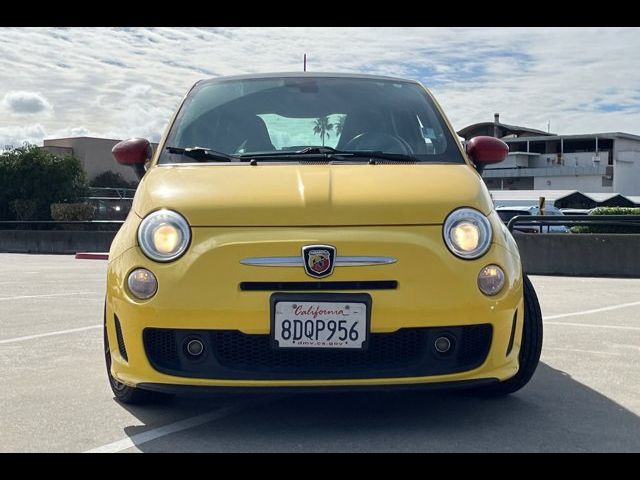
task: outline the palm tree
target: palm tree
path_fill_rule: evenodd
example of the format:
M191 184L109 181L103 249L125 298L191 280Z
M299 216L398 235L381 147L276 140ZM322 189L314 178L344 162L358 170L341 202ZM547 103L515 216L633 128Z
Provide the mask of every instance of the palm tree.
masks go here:
M344 125L345 116L342 116L334 125L335 129L335 133L337 136L341 135Z
M330 123L328 115L323 117L316 118L313 130L314 134L320 134L322 141L323 147L325 143L325 137L330 138L329 132L333 130L334 124Z

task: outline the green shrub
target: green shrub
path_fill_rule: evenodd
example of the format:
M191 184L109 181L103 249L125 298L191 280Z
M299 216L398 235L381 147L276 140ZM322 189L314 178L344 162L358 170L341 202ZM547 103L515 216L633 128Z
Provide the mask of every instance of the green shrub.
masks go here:
M640 215L640 208L622 207L597 207L590 212L589 215Z
M84 221L92 219L95 211L95 206L87 203L56 203L50 205L51 219L59 221Z
M590 233L589 228L589 226L577 225L573 225L575 226L571 226L570 229L571 233Z
M33 220L36 214L37 206L35 200L31 199L15 199L10 202L10 210L15 213L15 218L20 221Z
M604 225L596 225L584 226L578 225L571 227L572 233L640 233L640 227L632 226L623 226L602 224ZM597 207L590 212L589 215L640 215L640 208L620 207Z
M0 153L0 220L12 220L22 217L30 217L29 220L50 220L50 204L66 202L71 203L77 202L87 195L86 175L79 160L70 156L60 157L50 153L34 145L26 145Z

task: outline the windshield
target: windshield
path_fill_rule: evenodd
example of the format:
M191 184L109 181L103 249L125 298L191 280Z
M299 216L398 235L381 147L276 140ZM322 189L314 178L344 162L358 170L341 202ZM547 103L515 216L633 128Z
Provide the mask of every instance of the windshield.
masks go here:
M408 155L418 161L464 163L462 156L431 99L418 84L400 81L359 78L319 77L277 77L269 78L214 80L200 83L194 87L183 104L169 133L166 146L175 147L173 152L162 151L159 163L193 162L192 158L176 153L177 148L203 148L231 155L262 153L296 152L309 147L329 147L342 151L369 151Z

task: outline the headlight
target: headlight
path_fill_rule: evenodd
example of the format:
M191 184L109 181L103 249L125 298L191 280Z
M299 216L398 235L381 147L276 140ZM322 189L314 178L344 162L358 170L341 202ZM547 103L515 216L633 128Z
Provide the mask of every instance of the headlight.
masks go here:
M190 240L190 229L186 220L179 214L170 210L163 209L154 212L145 217L141 223L138 230L138 238L139 244L144 254L151 259L160 262L168 262L176 259L182 255L188 247Z
M443 234L446 245L453 254L464 259L475 259L483 255L488 249L491 243L492 237L492 232L491 225L487 217L480 212L470 208L462 208L452 212L445 221Z

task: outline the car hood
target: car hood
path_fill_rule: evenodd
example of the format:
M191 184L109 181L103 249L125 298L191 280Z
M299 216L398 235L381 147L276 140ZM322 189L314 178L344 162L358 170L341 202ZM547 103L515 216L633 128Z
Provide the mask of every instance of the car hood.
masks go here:
M449 213L457 207L473 207L488 215L493 207L488 191L475 170L466 164L385 165L315 165L293 164L265 165L235 165L206 164L202 165L166 165L153 167L146 173L139 186L133 204L134 213L142 217L154 210L166 207L183 214L192 226L305 226L442 224Z

